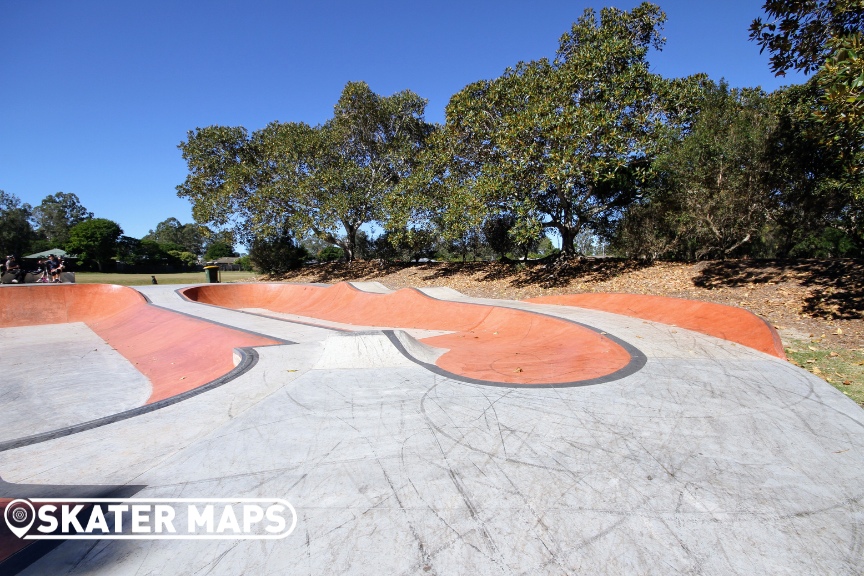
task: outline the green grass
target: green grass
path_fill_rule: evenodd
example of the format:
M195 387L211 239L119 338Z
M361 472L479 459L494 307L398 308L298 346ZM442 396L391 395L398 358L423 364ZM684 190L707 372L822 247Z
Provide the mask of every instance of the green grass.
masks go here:
M821 339L808 340L791 340L791 346L786 348L786 354L791 362L806 369L828 382L848 396L860 405L864 406L864 351L860 350L833 349L824 345Z
M76 283L80 284L91 283L114 284L127 286L151 285L151 274L143 274L103 273L93 272L75 272ZM185 273L155 274L159 284L189 284L206 283L207 279L204 272L183 272ZM255 276L254 272L224 271L221 275L221 282L235 282L252 280Z

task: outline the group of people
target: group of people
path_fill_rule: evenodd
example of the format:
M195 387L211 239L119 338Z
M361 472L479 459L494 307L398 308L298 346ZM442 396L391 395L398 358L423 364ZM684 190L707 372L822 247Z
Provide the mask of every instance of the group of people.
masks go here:
M40 275L36 282L45 283L61 283L61 275L66 269L63 259L55 255L51 255L47 258L38 260L38 269L34 272ZM5 273L9 273L13 274L12 283L24 283L27 272L20 265L14 255L8 255L5 264Z
M42 273L37 282L48 282L61 283L60 274L65 271L65 264L61 258L52 254L47 259L41 259L38 261L39 269Z

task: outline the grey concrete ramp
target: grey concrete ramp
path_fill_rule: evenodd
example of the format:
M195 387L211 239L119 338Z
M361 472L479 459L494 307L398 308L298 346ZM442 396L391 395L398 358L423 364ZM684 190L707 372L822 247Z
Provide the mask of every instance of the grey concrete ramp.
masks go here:
M131 409L144 404L152 392L150 382L123 357L109 346L81 321L67 324L28 326L0 329L0 348L3 358L0 379L0 402L3 412L0 429L0 442L58 429Z
M255 369L205 394L123 422L0 453L0 476L12 483L146 485L135 497L271 497L289 500L299 515L294 534L277 541L109 541L64 543L31 564L24 574L659 574L858 574L864 572L864 502L864 411L820 379L777 358L699 333L606 313L513 303L523 308L579 320L637 345L648 359L640 370L615 382L568 388L517 388L471 384L448 379L400 356L411 341L394 333L399 346L382 331L334 335L296 345L261 348Z

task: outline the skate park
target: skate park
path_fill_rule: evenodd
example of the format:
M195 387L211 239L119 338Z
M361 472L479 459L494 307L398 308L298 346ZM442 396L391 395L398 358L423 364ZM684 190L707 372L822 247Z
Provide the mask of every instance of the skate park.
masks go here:
M777 333L759 318L741 309L658 297L585 294L520 301L477 299L443 288L391 291L376 283L305 285L254 283L129 288L104 285L9 286L1 288L5 425L0 440L1 498L128 496L134 498L285 498L297 511L296 529L281 540L106 540L27 544L4 532L1 567L26 574L134 573L183 566L183 571L222 573L432 573L855 573L861 571L861 462L864 451L864 417L856 404L821 380L785 361ZM38 375L33 359L57 358L62 372Z

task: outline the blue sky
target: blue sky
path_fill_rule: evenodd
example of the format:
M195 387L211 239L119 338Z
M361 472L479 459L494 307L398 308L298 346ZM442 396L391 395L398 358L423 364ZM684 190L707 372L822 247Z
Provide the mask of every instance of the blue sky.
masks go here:
M168 216L191 222L191 204L176 197L175 187L184 180L187 171L177 146L191 129L215 124L244 126L252 132L273 120L318 123L327 120L346 81L365 80L379 95L409 89L428 100L426 119L442 123L448 98L471 81L495 77L515 62L554 55L558 39L588 6L598 10L607 4L628 10L639 2L469 0L419 3L399 1L309 2L238 0L182 1L0 0L0 188L35 206L46 196L59 191L76 193L88 210L119 223L127 235L140 238ZM705 71L714 80L725 77L732 86L761 86L767 90L805 80L801 76L775 78L768 70L768 59L748 37L748 24L762 13L760 0L675 0L658 3L667 15L665 49L650 56L653 71L671 78Z

